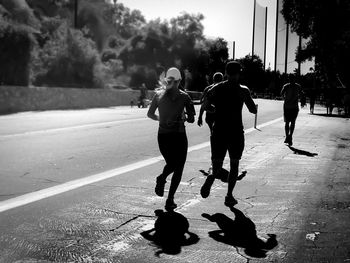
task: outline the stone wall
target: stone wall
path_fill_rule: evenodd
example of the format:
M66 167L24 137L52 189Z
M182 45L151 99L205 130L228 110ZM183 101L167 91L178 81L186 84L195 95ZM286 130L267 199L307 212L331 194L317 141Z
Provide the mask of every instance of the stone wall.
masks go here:
M0 86L0 114L27 111L52 110L67 109L79 109L101 107L106 107L128 105L133 100L136 106L140 93L138 90L124 89L126 90L106 89L89 89L67 88L28 87L6 86Z

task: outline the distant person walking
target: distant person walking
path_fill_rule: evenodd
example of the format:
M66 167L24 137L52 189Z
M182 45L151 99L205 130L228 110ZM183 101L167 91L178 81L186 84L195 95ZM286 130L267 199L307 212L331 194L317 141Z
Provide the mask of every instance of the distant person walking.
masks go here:
M212 130L212 154L213 174L208 176L200 191L202 197L205 198L209 197L211 187L215 179L222 169L224 159L228 150L230 161L230 171L228 175L228 186L227 193L224 204L227 206L234 206L238 202L233 196L233 190L236 184L238 175L239 161L241 158L244 147L244 130L242 120L242 112L243 104L246 104L250 112L255 114L257 110L256 106L251 96L250 91L246 86L240 85L239 81L241 69L240 63L231 61L226 64L225 72L226 70L227 80L213 86L207 93L207 98L204 107L211 105L215 106L215 113L214 124Z
M344 108L345 115L346 117L350 117L350 91L349 88L344 96L343 100Z
M140 85L140 93L138 107L144 108L146 107L146 103L145 102L147 98L148 91L146 86L145 83L142 83L141 87Z
M310 110L310 114L314 114L314 107L316 99L316 91L313 87L309 92L309 98Z
M165 210L174 210L177 206L174 200L174 196L181 180L185 162L187 156L188 144L184 122L194 123L195 110L190 96L185 92L179 89L179 85L181 80L181 76L180 72L177 68L173 67L167 71L165 78L167 83L165 89L158 90L154 96L147 114L148 117L159 122L158 137L158 143L160 151L165 160L166 164L162 173L156 179L155 193L159 196L163 196L167 177L172 173L173 173L167 199L165 205ZM158 108L159 115L154 114Z
M204 102L207 98L206 97L209 90L216 84L222 81L223 81L223 74L220 72L216 72L213 76L213 83L214 84L210 85L204 89L203 94L200 101L201 105L201 106L197 122L198 126L202 126L203 122L203 118L202 118L204 111L206 112L206 115L205 120L210 130L210 134L212 134L212 128L214 123L214 119L215 109L211 104L211 107L207 107L206 111L204 108Z
M293 145L293 135L295 128L295 123L298 115L299 109L298 102L299 98L302 94L301 86L295 82L295 75L289 75L289 83L284 85L281 91L281 95L284 99L283 109L284 113L285 129L285 139L284 143L289 145Z

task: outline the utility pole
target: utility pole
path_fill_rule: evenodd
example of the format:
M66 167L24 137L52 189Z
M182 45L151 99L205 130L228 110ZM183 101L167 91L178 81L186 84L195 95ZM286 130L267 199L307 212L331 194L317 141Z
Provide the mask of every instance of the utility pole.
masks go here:
M266 52L267 36L267 15L268 9L266 6L265 17L265 29L264 44L264 62L263 60L264 70L266 67Z
M252 58L254 55L254 44L255 38L254 40L255 36L255 24L256 8L256 0L254 0L254 4L253 19L253 27L252 42Z
M74 5L74 27L77 28L78 28L78 0L75 0Z
M287 74L288 58L288 50L289 34L289 22L287 22L286 25L286 39L285 54L285 69L284 69L286 74Z
M278 51L277 53L278 47L278 24L279 8L279 1L281 0L277 0L276 7L276 20L275 37L275 51L274 66L274 70L276 73L277 69L277 57Z
M299 42L298 51L299 55L302 49L302 38L300 34L299 36ZM298 74L300 77L301 73L301 63L299 59L298 64Z
M235 60L235 41L233 41L233 60Z

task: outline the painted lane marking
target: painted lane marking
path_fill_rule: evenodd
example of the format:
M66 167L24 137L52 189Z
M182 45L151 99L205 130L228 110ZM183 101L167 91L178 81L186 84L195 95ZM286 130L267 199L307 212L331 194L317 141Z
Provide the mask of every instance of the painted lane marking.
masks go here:
M90 176L71 181L58 185L37 191L6 200L0 202L0 212L31 203L49 197L69 191L74 189L94 183L125 173L147 166L154 164L162 160L161 156L156 157L141 161L131 164Z
M118 175L122 174L138 169L151 165L163 160L162 156L155 157L151 158L131 164L97 174L71 181L58 185L26 194L13 198L6 200L0 202L0 213L11 209L31 203L50 197L91 184L114 177ZM205 142L200 144L189 147L188 152L190 152L202 149L207 147L211 144L209 142ZM277 118L277 119L264 123L258 126L258 128L262 128L280 121L283 118ZM256 130L255 128L251 128L244 131L248 134ZM190 201L186 204L191 205L197 201Z
M98 123L85 124L76 126L71 126L59 128L55 128L43 130L31 131L21 133L11 134L0 135L0 138L10 138L24 136L39 134L43 134L53 132L59 132L69 130L74 130L87 128L94 127L99 127L109 125L120 124L140 121L149 120L149 118L143 117L144 118L126 119L127 120L110 121L106 122Z

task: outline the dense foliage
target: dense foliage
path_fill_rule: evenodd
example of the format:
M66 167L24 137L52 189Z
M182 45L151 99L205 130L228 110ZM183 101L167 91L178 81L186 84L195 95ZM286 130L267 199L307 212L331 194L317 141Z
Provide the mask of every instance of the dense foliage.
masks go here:
M186 81L186 88L202 91L208 83L207 76L214 74L218 70L223 71L223 66L228 57L227 43L223 39L207 40L203 35L203 26L201 22L204 18L202 14L193 14L183 13L169 21L154 20L147 23L145 19L139 10L131 10L122 4L116 1L112 4L103 0L78 0L77 20L75 17L75 1L63 0L48 1L44 0L0 0L0 15L1 21L0 32L2 55L0 59L0 65L10 65L1 67L1 80L4 84L13 85L26 85L30 84L47 86L102 87L109 83L137 88L144 82L149 89L156 88L160 72L170 66L176 66L180 68Z
M29 70L31 61L31 52L36 42L33 36L34 31L29 27L24 25L18 24L13 24L8 22L0 17L0 60L1 64L0 69L0 84L17 85L28 85L30 76Z
M139 10L132 10L117 1L113 3L103 0L49 0L0 0L0 82L10 85L36 85L93 88L99 88L109 86L127 86L137 89L145 82L147 89L153 89L157 86L160 74L168 67L175 66L181 70L183 77L183 87L188 90L201 91L212 82L212 75L218 71L224 73L225 64L228 59L228 44L223 38L207 39L203 34L203 15L184 12L168 21L157 19L147 22ZM317 71L326 76L339 75L346 80L343 65L348 58L349 34L345 33L349 22L345 22L332 33L333 38L325 42L326 34L317 31L322 21L310 5L298 0L284 0L284 14L294 30L311 40L307 48L297 56L301 60L316 56L319 65ZM265 70L259 57L249 55L238 60L243 64L243 83L255 92L271 92L278 94L283 78L277 74ZM338 18L331 22L332 27L337 24L347 12L345 1L337 0L336 3L344 7ZM326 3L313 0L314 5L320 9ZM78 3L77 16L75 18L75 3ZM327 47L331 51L327 54ZM326 30L330 30L329 25Z
M315 57L316 65L316 73L320 76L323 81L324 85L332 87L340 85L340 81L349 87L350 85L350 76L348 73L348 64L350 57L350 1L346 0L334 0L330 1L322 0L283 0L283 14L285 18L290 24L293 30L303 37L309 40L305 49L298 54L298 59L301 61Z

